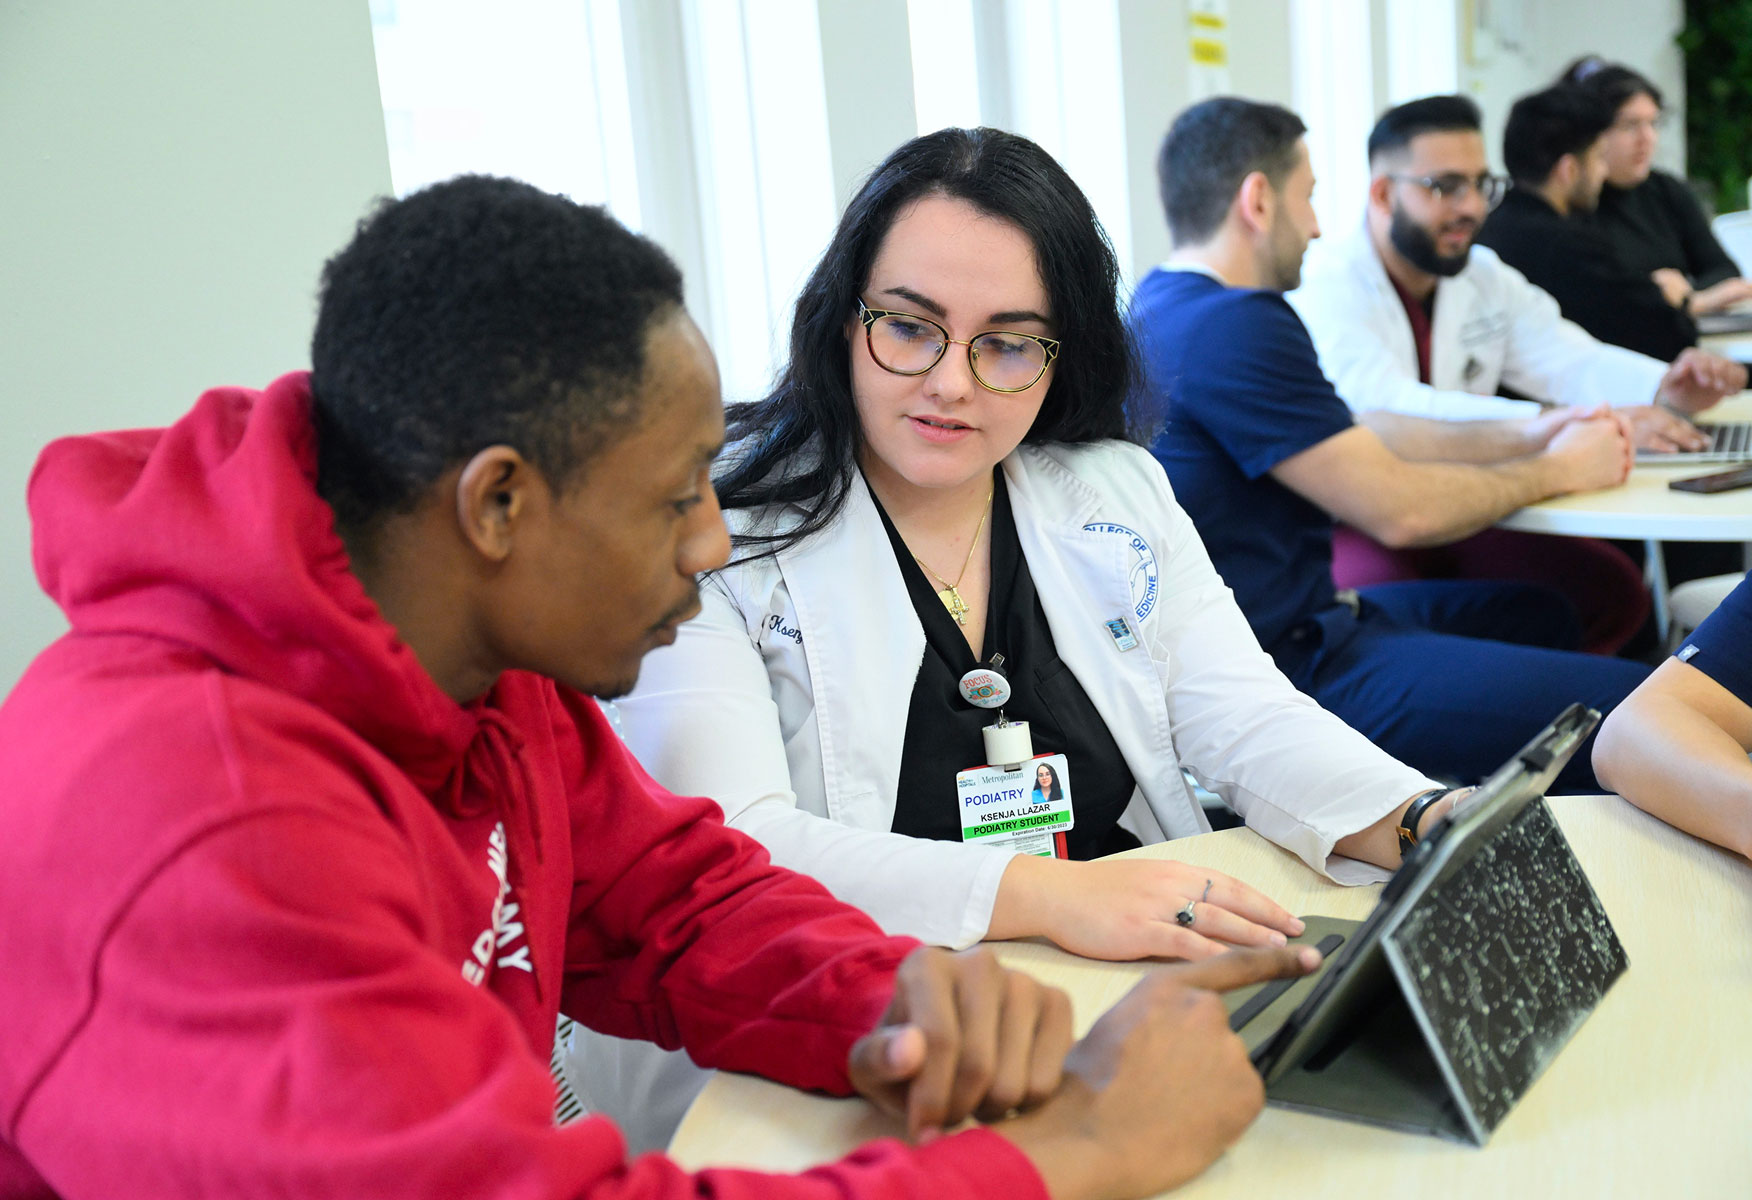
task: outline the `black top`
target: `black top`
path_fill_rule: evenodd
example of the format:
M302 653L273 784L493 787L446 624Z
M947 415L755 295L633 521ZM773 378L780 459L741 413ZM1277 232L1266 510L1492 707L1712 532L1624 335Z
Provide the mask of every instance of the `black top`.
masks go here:
M1739 268L1715 238L1698 199L1680 178L1655 170L1642 183L1626 190L1606 184L1593 220L1616 249L1623 264L1631 271L1647 276L1660 267L1678 269L1689 278L1694 288L1704 288L1740 274Z
M1563 315L1599 340L1632 349L1667 363L1697 341L1697 326L1686 312L1669 304L1649 274L1626 267L1596 222L1583 217L1565 218L1534 192L1515 185L1484 223L1476 239L1557 300Z
M988 659L995 652L1004 654L1003 670L1014 692L1003 710L1010 721L1028 720L1035 754L1066 753L1075 824L1066 836L1071 858L1088 859L1136 847L1140 842L1116 823L1135 792L1135 780L1103 720L1071 671L1057 656L1055 644L1018 539L1002 473L996 471L990 518L991 584L983 646ZM998 711L974 707L961 696L959 679L979 665L961 632L878 501L877 506L927 641L909 705L893 830L910 836L961 841L955 774L986 762L982 728L995 722Z

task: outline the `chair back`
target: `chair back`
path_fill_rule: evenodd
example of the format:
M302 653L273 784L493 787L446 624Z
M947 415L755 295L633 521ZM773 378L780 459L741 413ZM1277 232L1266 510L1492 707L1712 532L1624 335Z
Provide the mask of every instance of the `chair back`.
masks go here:
M1742 211L1718 215L1712 222L1712 232L1729 255L1736 262L1743 277L1752 277L1752 211Z

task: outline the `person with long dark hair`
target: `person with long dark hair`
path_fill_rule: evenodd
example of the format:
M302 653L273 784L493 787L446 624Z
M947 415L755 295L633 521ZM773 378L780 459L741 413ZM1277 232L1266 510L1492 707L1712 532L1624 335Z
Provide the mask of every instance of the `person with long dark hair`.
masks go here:
M1607 174L1593 218L1598 227L1612 242L1624 265L1654 279L1670 303L1696 314L1715 312L1752 298L1752 285L1716 239L1698 200L1684 181L1652 166L1660 129L1667 115L1661 90L1641 72L1590 54L1566 66L1558 82L1573 85L1608 104L1614 116L1601 145Z
M993 716L961 699L959 678L999 653L1012 695L1006 714L1033 721L1036 749L1068 752L1080 803L1073 858L1132 845L1117 820L1138 790L1163 833L1201 832L1208 823L1179 774L1183 762L1258 823L1323 868L1337 839L1367 826L1426 782L1346 731L1278 678L1258 652L1153 459L1135 441L1125 406L1139 368L1117 301L1118 265L1088 201L1053 158L1027 139L995 130L947 130L912 140L879 166L853 199L797 303L788 362L768 397L731 413L728 453L715 482L738 548L708 588L708 613L647 664L646 682L619 706L628 740L657 775L683 777L779 848L829 835L806 859L830 883L896 926L942 944L1043 933L1080 952L1114 956L1213 952L1170 922L1152 935L1116 934L1125 912L1169 901L1158 923L1203 889L1203 872L1156 863L1065 924L1029 924L994 876L1009 875L963 845L951 796L955 771L984 761L980 730ZM1207 743L1241 711L1288 721L1276 761L1303 728L1339 743L1300 770L1261 761L1257 745L1230 751L1261 775L1237 787L1238 767ZM905 917L881 880L857 881L870 851L955 864L944 904ZM1294 799L1318 791L1319 768L1376 771L1383 782L1348 825L1314 841ZM1238 890L1218 940L1262 941L1294 924L1262 896ZM835 871L842 834L822 818L840 807L872 835ZM752 769L725 779L703 743L726 736ZM1016 875L1099 879L1107 872L1041 861ZM834 564L819 597L810 588L819 562ZM1139 884L1155 875L1170 881L1159 896Z
M1594 92L1569 84L1558 84L1518 98L1510 109L1503 131L1502 158L1513 184L1479 229L1475 240L1555 300L1563 316L1600 341L1629 349L1660 361L1672 361L1698 342L1699 329L1683 300L1665 293L1656 273L1627 266L1613 241L1595 218L1608 171L1605 149L1617 135L1614 110Z
M1042 762L1036 768L1036 781L1030 799L1031 805L1048 804L1063 802L1064 794L1057 775L1050 763Z
M735 543L731 564L704 582L702 615L647 661L637 690L617 705L628 745L665 787L718 799L728 820L895 931L954 948L982 940L1043 936L1076 953L1111 959L1206 956L1229 944L1273 942L1300 931L1298 920L1246 884L1186 863L1128 858L1087 861L1139 843L1120 821L1129 808L1147 838L1203 833L1211 826L1181 767L1229 803L1254 828L1342 882L1375 881L1400 858L1395 828L1414 795L1438 789L1298 693L1263 654L1154 459L1133 440L1125 404L1139 370L1118 304L1116 259L1086 198L1053 158L1027 139L991 129L947 129L908 142L877 167L852 200L797 303L788 363L767 398L734 411L717 485ZM1065 754L1074 825L1040 837L1005 816L1034 782L1021 750L986 750L998 700L1008 722L1029 722L1032 754ZM626 1064L580 1071L585 1104L643 1114L654 1138L687 1097L651 1091Z

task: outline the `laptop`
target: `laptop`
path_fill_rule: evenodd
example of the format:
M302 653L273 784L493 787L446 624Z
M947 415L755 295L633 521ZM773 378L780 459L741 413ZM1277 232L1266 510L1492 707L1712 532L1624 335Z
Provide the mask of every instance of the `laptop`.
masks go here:
M1710 423L1698 422L1695 427L1711 437L1710 446L1697 451L1660 452L1638 449L1636 456L1637 465L1667 465L1684 466L1718 463L1740 463L1752 461L1752 422L1730 422Z
M1699 315L1695 319L1699 334L1703 336L1729 334L1752 333L1752 309L1737 308L1726 311Z
M1265 1082L1269 1102L1281 1106L1480 1145L1566 1043L1629 963L1615 932L1541 795L1599 721L1599 712L1572 705L1426 834L1385 887L1376 907L1364 922L1312 916L1298 942L1320 945L1328 957L1316 975L1242 989L1228 996L1232 1028L1241 1036Z

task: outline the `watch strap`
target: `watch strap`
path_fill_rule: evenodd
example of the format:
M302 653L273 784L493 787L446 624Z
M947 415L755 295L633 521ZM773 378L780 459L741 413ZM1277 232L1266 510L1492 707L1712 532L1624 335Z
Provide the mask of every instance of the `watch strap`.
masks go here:
M1423 817L1429 808L1440 799L1449 794L1452 789L1443 786L1422 792L1413 798L1403 813L1396 831L1402 860L1419 843L1417 830Z

